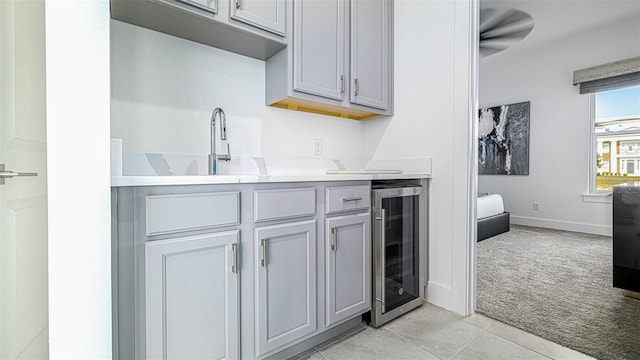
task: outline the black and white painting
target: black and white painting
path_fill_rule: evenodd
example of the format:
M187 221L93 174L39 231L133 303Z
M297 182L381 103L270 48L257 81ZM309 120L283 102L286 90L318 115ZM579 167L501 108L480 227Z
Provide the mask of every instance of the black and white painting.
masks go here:
M517 103L480 109L479 115L478 138L478 174L529 175L529 138L530 102Z

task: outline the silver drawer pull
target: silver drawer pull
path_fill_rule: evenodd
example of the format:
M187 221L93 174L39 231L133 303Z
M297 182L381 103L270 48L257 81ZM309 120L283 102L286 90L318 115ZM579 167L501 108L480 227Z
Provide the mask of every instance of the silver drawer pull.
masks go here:
M362 200L362 197L346 197L342 199L344 203L345 202L356 201Z

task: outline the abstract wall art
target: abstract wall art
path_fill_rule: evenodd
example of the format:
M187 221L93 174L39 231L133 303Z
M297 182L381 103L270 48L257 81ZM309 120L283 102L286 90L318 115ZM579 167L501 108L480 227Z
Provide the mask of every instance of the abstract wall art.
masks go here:
M478 174L507 175L529 175L529 134L530 112L530 101L518 103L479 109L478 138Z

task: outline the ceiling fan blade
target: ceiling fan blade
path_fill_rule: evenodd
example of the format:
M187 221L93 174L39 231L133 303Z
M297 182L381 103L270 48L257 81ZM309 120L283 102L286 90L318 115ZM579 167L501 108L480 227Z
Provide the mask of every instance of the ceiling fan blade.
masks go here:
M526 37L532 30L534 26L533 18L529 14L513 8L503 9L486 8L480 10L480 18L479 51L480 57L484 57L506 49L516 44Z
M479 45L482 48L501 49L505 49L521 41L517 38L501 38L499 39L495 38L481 41Z
M493 27L497 24L501 22L505 19L513 15L518 10L512 9L501 10L495 9L480 9L480 22L479 29L481 33Z
M532 18L528 18L519 21L506 24L498 26L483 33L481 35L482 38L491 38L503 36L507 36L511 34L527 31L527 33L533 29L534 24Z

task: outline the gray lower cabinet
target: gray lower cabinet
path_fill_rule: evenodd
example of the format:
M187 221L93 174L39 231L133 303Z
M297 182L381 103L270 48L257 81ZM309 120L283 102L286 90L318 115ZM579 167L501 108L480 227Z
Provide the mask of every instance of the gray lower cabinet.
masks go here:
M316 219L296 222L257 227L254 234L255 251L255 290L256 294L255 313L255 323L256 357L261 357L270 351L315 332L317 328L316 285Z
M237 250L239 239L239 231L231 231L145 242L145 264L146 357L150 359L182 359L186 358L215 359L235 359L239 357L239 279L237 263Z
M360 315L369 310L371 305L370 242L370 184L365 181L336 182L125 187L112 192L113 232L114 358L121 359L247 359L288 358L360 324Z
M325 232L326 236L325 244L326 254L325 276L326 280L326 323L327 327L331 326L344 320L352 318L371 309L371 251L370 228L370 212L336 217L327 219Z

